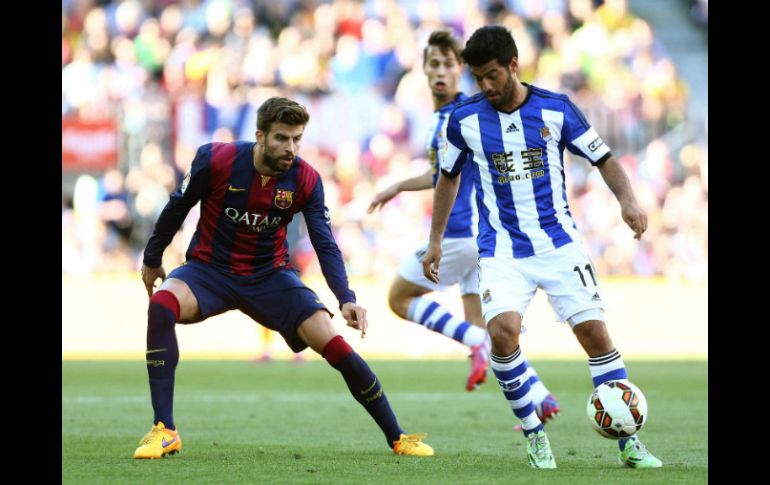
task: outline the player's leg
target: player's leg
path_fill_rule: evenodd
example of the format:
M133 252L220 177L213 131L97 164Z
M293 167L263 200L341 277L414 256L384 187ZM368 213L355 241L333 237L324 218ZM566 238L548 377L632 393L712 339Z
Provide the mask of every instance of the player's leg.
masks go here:
M442 243L443 252L442 265L442 282L437 285L423 276L421 259L425 252L425 246L404 260L390 288L388 299L390 308L400 317L422 325L431 330L444 335L470 347L483 343L486 333L483 325L476 326L454 315L444 305L422 296L431 291L442 291L460 280L468 271L469 265L476 266L476 260L473 255L475 244L470 237L463 239L445 239ZM471 256L466 249L471 242Z
M581 321L585 316L578 315L567 320L573 327L573 331L581 345L589 356L589 367L594 387L611 380L629 380L622 356L612 343L605 322L597 319ZM637 435L627 438L621 438L618 442L620 452L618 456L620 463L633 468L657 468L662 467L662 461L648 451Z
M535 468L557 468L543 425L536 412L531 396L531 391L527 372L528 364L519 344L519 338L521 330L521 315L516 311L506 311L491 319L488 324L489 333L492 341L491 366L505 397L509 404L515 416L521 420L521 426L527 441L527 453L529 465Z
M527 366L527 378L530 385L530 390L532 399L535 406L536 413L543 425L559 416L560 410L560 406L556 398L546 386L537 373L534 367L528 361ZM519 424L513 427L515 431L522 431L522 426Z
M520 264L512 258L484 258L479 261L482 309L492 344L490 359L491 366L503 393L515 416L519 419L528 442L527 451L530 466L537 468L555 468L556 466L543 425L536 413L531 396L529 380L527 376L527 361L519 344L522 316L537 288L520 270Z
M199 297L205 295L200 282L209 278L198 265L187 264L171 272L168 277L150 299L148 311L147 345L146 360L151 399L154 414L152 429L142 439L134 454L134 458L158 458L181 451L182 444L181 439L176 430L173 414L175 372L179 359L179 350L175 330L175 323L191 323L199 321L205 316L222 311L220 301L213 295L205 296L204 304L207 308L202 312L198 297L190 287L194 286Z
M414 435L405 435L399 425L377 378L363 359L337 334L331 323L331 314L315 293L304 285L295 272L289 271L279 271L260 284L254 284L243 287L238 293L238 308L258 322L280 333L295 354L309 346L324 357L330 364L341 373L353 397L365 408L385 434L388 444L396 453L423 456L432 455L433 450Z
M478 345L483 342L485 331L454 315L445 307L436 301L422 296L432 290L418 285L407 280L400 275L396 275L390 287L388 298L390 308L400 317L419 324L430 330L444 335L468 346Z
M531 399L529 380L527 376L527 363L519 344L519 338L521 330L521 315L516 311L506 311L493 317L488 325L492 345L491 354L491 364L493 371L514 414L521 420L524 433L528 435L542 430L543 426L536 414L534 405Z
M175 328L176 322L187 321L199 318L200 312L197 300L187 284L180 279L168 278L150 299L148 314L147 343L146 359L154 413L154 423L162 421L168 429L175 429L173 417L173 395L175 371L179 358L179 351Z
M352 395L366 410L385 434L388 445L397 453L419 456L433 456L433 449L420 441L422 436L406 435L400 427L383 390L379 380L366 363L332 327L330 316L326 311L318 310L297 328L297 334L306 344L325 358L329 364L341 373Z
M388 297L388 303L391 310L398 316L403 319L414 321L409 318L409 307L413 300L431 291L431 290L407 280L402 275L396 275L389 288Z
M613 343L606 325L597 276L587 254L581 245L572 243L559 248L548 255L549 260L543 267L552 269L552 273L543 284L559 320L566 321L571 327L578 341L587 353L589 367L594 387L611 380L629 380L622 356ZM623 438L618 441L621 462L631 467L644 468L656 468L662 466L662 462L647 451L645 447L635 435L630 438Z
M152 405L154 413L152 429L142 439L134 454L134 458L158 458L181 451L182 444L181 439L177 432L173 417L173 402L175 370L179 359L179 353L174 324L183 317L194 318L199 312L197 301L188 286L181 280L168 277L150 299L148 313L148 323L146 345L146 360Z
M549 420L554 419L560 411L560 406L554 395L549 391L538 375L534 367L527 361L526 378L530 386L530 396L535 406L535 412L540 420L544 425ZM514 431L523 431L522 424L518 424L514 426Z

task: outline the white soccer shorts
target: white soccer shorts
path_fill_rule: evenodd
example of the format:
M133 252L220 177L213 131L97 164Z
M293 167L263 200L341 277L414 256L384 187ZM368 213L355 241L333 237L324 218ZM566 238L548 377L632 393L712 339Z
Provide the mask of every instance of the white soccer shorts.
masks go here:
M458 282L462 295L471 294L478 294L479 283L478 272L478 251L475 236L467 238L445 238L442 242L442 256L439 268L440 283L436 284L425 277L423 273L422 263L423 257L427 250L427 243L421 247L402 262L399 271L399 275L410 282L433 291L444 291Z
M571 326L592 319L603 320L603 304L600 293L596 272L583 246L577 242L569 244L543 254L522 258L511 258L492 257L480 259L480 289L483 316L487 323L496 316L504 312L513 311L517 312L523 317L527 307L538 288L542 288L548 296L549 301L558 321L569 321Z

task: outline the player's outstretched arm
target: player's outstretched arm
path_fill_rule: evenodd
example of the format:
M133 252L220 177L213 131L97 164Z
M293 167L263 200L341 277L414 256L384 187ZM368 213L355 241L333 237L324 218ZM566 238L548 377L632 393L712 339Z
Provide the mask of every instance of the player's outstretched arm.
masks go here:
M599 166L600 172L605 182L611 190L617 199L621 207L621 214L624 221L634 232L635 239L640 239L642 234L647 230L647 215L642 211L637 202L632 189L628 176L623 168L614 157L610 156L606 161Z
M378 209L382 209L383 206L402 191L415 191L424 190L432 187L432 169L428 169L424 174L393 184L384 190L376 194L366 212L371 213Z
M368 326L368 323L366 315L366 309L352 302L346 302L341 307L342 317L345 318L347 325L361 331L361 338L365 337Z

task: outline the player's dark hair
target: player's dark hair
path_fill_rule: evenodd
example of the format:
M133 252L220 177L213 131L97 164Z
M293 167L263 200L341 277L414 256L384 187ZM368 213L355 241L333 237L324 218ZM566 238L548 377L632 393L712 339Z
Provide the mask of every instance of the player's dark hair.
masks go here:
M461 53L462 57L469 66L482 66L495 58L501 66L505 66L509 65L513 57L518 57L518 51L514 40L511 33L505 28L501 26L485 26L476 30L468 40L465 47Z
M260 106L257 113L257 129L267 134L274 122L279 122L294 126L299 125L306 125L309 119L309 114L305 107L294 101L287 98L279 97L271 97Z
M462 48L459 41L457 40L449 30L435 30L430 34L427 45L423 51L423 66L426 63L428 55L428 50L431 46L436 47L445 55L451 51L455 56L458 63L464 63L460 55Z

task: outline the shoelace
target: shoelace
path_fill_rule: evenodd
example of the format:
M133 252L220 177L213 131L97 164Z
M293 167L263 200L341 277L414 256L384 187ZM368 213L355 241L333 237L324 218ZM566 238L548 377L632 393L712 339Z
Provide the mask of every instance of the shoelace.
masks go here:
M162 437L162 431L159 427L155 426L154 425L150 432L145 435L142 440L141 444L144 445L149 444L153 439L154 438L159 435Z
M634 440L636 441L633 446L638 452L641 458L643 458L649 456L649 452L646 450L646 446L638 440Z
M535 433L535 434L530 435L530 441L535 454L541 459L547 458L546 449L546 436Z
M416 433L412 434L407 434L400 438L396 445L399 447L405 445L414 445L422 440L427 437L427 433Z

